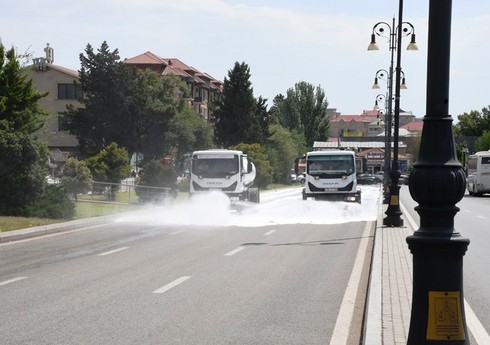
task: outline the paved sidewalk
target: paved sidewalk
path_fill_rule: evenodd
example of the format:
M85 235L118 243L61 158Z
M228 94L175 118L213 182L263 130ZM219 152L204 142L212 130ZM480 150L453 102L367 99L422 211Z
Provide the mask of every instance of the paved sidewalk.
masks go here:
M404 220L403 227L383 227L383 220L387 205L380 204L378 214L370 286L368 301L368 312L365 341L365 345L397 345L406 344L410 322L412 291L412 257L406 242L406 237L414 233L414 229Z
M405 239L419 228L410 217L405 215L406 211L401 204L404 223L403 227L383 227L383 219L388 205L380 204L378 212L368 300L368 309L366 321L364 345L406 345L410 324L412 293L413 282L412 277L412 255ZM469 305L465 303L468 339L472 345L490 344L490 337L472 311Z

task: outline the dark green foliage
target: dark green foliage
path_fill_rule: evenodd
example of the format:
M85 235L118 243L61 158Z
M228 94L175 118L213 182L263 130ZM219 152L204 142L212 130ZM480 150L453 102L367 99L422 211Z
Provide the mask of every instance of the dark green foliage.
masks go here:
M207 122L189 107L186 107L177 114L170 122L170 129L167 134L168 144L175 148L175 158L177 162L179 173L182 173L185 154L196 150L207 149L211 148L213 145L213 128L211 124Z
M43 193L43 187L47 173L47 168L48 152L45 144L33 138L29 134L22 132L12 132L4 128L0 125L0 192L0 214L7 215L18 215L21 209L33 199L37 198Z
M238 150L242 151L252 158L257 170L257 175L255 181L255 185L262 188L266 186L272 182L272 169L264 149L261 145L257 144L246 144L242 143L237 145L230 148L231 149Z
M106 182L115 184L117 185L112 185L107 195L109 200L115 200L115 194L119 189L120 181L129 176L130 168L127 152L124 148L120 148L116 143L111 143L110 145L101 151L95 156L88 158L85 162L93 177L94 181L101 182Z
M89 43L84 51L86 55L80 54L81 67L80 72L80 81L84 94L84 98L80 100L84 107L79 108L69 107L67 113L70 123L70 131L78 138L81 151L91 154L98 152L112 142L116 142L120 146L126 148L131 156L135 152L143 153L145 161L155 158L159 159L172 149L166 141L170 121L184 106L184 101L187 90L185 83L175 76L168 76L162 77L151 71L142 71L130 68L120 60L118 50L110 51L107 43L103 42L100 49L95 52ZM182 94L183 98L174 97L177 92Z
M63 169L63 173L61 177L61 183L70 193L77 202L78 193L85 193L91 188L92 175L89 169L84 162L80 161L73 157L67 159Z
M227 147L243 143L258 143L263 144L266 140L269 121L269 117L267 113L265 104L266 100L259 98L257 101L254 97L250 79L250 69L248 65L243 62L241 64L236 62L234 68L228 72L228 78L225 77L222 98L215 113L216 121L216 130L215 135L218 146Z
M476 140L475 145L477 151L486 151L490 150L490 130L485 130L482 135Z
M53 219L63 219L67 220L73 218L75 214L75 204L70 198L67 190L61 186L52 185L48 185L45 190L42 196L32 201L26 206L24 216Z
M27 79L23 74L13 48L6 51L0 43L0 182L0 214L7 215L19 215L22 209L32 200L40 196L43 191L43 187L47 173L48 151L46 145L31 135L43 125L45 113L38 105L39 98L46 97L46 93L40 93L32 88L32 81Z
M145 164L140 172L135 190L139 198L140 202L144 203L161 201L162 200L169 196L174 197L176 190L176 184L177 176L174 169L170 166L163 166L161 162L153 159ZM163 188L172 190L163 190Z
M490 107L486 107L480 112L473 110L468 113L465 113L458 116L458 122L455 126L455 132L456 136L473 136L478 137L482 135L485 130L490 130Z
M298 144L293 134L278 124L270 126L270 135L268 141L268 153L269 161L273 169L273 176L274 180L280 183L289 183L291 173L294 166L294 159L299 156Z
M19 131L27 133L33 133L42 127L47 113L40 108L38 104L39 100L47 95L47 91L42 93L37 91L32 88L32 80L28 80L26 75L22 73L20 65L13 48L6 51L0 42L0 122L2 122L4 128L8 128L13 131Z
M320 86L316 87L306 82L295 83L295 87L287 90L286 97L279 95L275 97L274 102L273 113L274 121L280 124L285 128L289 130L295 130L304 134L308 146L313 147L314 141L325 141L328 137L329 122L326 116L326 112L328 105L324 91Z

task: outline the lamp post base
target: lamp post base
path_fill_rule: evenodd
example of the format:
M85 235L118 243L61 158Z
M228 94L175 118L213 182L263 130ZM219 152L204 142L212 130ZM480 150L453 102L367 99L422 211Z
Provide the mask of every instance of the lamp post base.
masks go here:
M393 227L401 227L404 223L401 217L402 214L399 203L399 191L400 187L398 185L398 179L396 173L393 180L395 182L390 186L389 193L389 205L385 213L386 217L383 220L383 225Z

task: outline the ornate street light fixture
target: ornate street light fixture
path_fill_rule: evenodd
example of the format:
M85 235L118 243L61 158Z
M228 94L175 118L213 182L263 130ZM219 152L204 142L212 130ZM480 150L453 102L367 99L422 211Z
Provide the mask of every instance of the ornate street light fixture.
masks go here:
M391 180L391 185L385 188L385 198L384 203L388 203L389 205L385 213L387 217L384 218L383 223L386 226L400 226L404 224L401 218L402 213L399 206L399 189L398 182L401 174L399 170L398 153L399 118L400 108L400 89L405 87L405 78L401 79L402 70L401 69L401 51L399 46L403 37L411 35L411 41L406 50L418 50L415 40L415 32L414 27L411 23L402 21L401 14L402 0L400 0L400 10L399 25L395 27L395 18L393 18L391 27L387 22L378 22L373 28L371 36L371 41L367 50L379 50L376 41L376 35L387 38L389 42L389 49L391 53L390 68L388 72L389 86L389 101L393 98L394 51L397 51L397 59L395 91L395 110L393 114L394 120L394 130L393 139L394 137L393 160L391 170L389 174ZM392 115L391 108L389 105L388 114ZM385 199L389 191L389 200ZM386 170L384 174L388 174ZM385 155L387 154L385 149Z
M465 318L463 288L463 257L469 245L469 239L464 238L454 229L454 218L459 209L456 205L464 196L466 183L463 168L457 158L455 141L452 129L452 118L449 114L449 86L452 0L430 0L429 13L426 114L421 139L419 155L409 179L409 189L412 197L419 205L414 209L420 214L420 228L411 236L407 237L407 242L413 257L413 288L411 317L407 345L447 344L456 345L469 345L468 333Z

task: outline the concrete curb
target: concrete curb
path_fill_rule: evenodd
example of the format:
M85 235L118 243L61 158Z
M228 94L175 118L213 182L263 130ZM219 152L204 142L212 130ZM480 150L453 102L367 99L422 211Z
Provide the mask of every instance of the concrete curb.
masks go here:
M0 243L15 241L35 237L72 230L84 227L108 223L121 215L120 214L116 215L102 216L99 217L89 218L71 221L40 226L4 232L0 233Z

